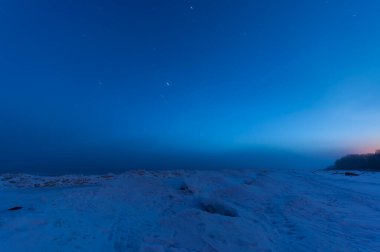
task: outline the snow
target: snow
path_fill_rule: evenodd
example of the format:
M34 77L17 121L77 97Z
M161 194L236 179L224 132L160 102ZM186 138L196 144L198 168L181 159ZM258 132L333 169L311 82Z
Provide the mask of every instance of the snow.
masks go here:
M74 175L53 177L36 176L23 174L5 174L0 177L0 251L100 251L179 252L201 251L205 252L268 251L377 251L380 246L380 173L364 173L356 177L350 177L325 171L316 172L293 170L259 170L185 171L181 170L165 171L142 171L129 171L118 175L110 174L102 176L78 176ZM7 210L17 206L23 207L14 211Z

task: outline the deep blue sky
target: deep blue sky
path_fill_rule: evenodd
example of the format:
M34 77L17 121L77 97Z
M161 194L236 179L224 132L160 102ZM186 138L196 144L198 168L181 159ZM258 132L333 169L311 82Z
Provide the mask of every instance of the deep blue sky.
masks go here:
M168 0L153 1L79 0L2 0L0 5L0 167L4 170L36 169L47 170L138 168L192 167L259 166L277 156L278 165L308 157L327 160L346 152L362 152L374 150L380 142L380 3L376 0L267 0L220 0L216 1Z

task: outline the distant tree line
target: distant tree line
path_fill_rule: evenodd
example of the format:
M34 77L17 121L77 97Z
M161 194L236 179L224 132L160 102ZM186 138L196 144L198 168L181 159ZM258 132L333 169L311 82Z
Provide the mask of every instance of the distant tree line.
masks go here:
M358 154L348 155L339 159L335 161L334 165L328 168L329 169L340 170L361 170L376 171L380 171L380 150L378 150L374 153L368 154Z

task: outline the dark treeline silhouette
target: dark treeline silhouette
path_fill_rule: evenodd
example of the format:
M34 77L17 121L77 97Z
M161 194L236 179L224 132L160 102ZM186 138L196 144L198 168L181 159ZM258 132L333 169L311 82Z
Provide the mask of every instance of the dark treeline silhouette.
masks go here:
M361 170L376 171L380 171L380 150L379 150L374 153L366 154L358 154L348 155L339 159L334 162L336 163L327 169L341 170Z

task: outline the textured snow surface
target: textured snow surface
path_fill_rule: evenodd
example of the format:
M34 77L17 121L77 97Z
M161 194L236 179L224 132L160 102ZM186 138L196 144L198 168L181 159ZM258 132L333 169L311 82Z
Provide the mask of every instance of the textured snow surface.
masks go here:
M380 251L380 174L366 173L356 177L349 177L331 172L287 171L239 171L235 170L213 171L179 171L130 171L120 175L44 177L20 174L15 175L7 174L0 176L0 251L109 251L174 252L197 251L209 252L280 251ZM13 211L7 210L18 206L23 208Z

